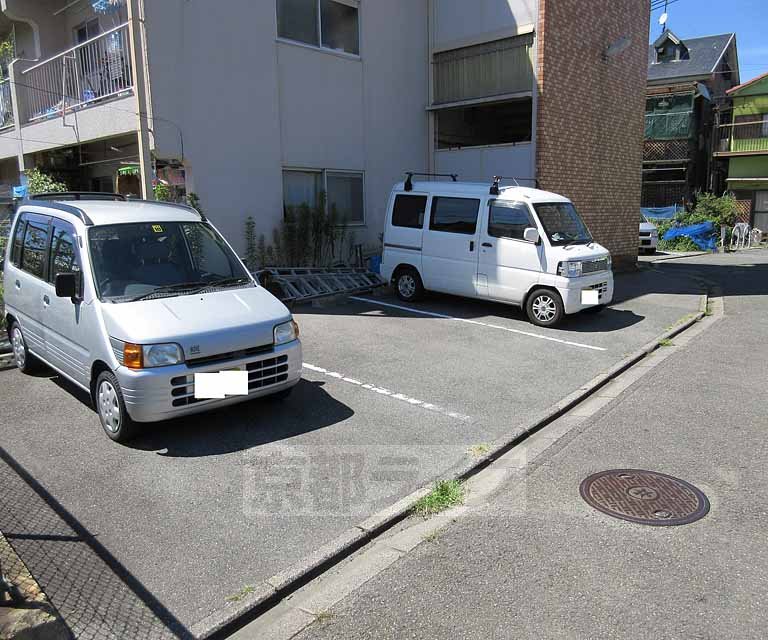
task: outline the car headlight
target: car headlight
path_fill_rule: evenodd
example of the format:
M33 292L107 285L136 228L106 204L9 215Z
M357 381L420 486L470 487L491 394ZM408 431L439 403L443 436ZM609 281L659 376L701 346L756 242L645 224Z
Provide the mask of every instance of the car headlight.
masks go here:
M609 271L612 267L612 257L609 253L606 258L607 262L607 267Z
M273 333L275 346L288 343L298 339L299 335L299 329L298 324L292 320L275 326Z
M139 345L126 342L123 346L123 364L130 369L139 369L152 368L176 365L184 362L184 357L182 349L178 344L172 343L166 343L150 345Z
M582 261L567 261L565 262L561 262L558 269L558 274L562 276L571 278L580 277L582 274Z

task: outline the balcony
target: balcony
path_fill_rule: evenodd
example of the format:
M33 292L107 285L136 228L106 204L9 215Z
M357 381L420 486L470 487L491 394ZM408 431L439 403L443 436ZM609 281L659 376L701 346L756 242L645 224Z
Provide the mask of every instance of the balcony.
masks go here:
M21 125L36 123L58 117L105 101L131 95L133 90L128 24L123 24L21 72L17 81Z
M761 120L757 120L720 125L718 129L717 145L715 155L721 157L745 155L759 155L768 154L768 114Z

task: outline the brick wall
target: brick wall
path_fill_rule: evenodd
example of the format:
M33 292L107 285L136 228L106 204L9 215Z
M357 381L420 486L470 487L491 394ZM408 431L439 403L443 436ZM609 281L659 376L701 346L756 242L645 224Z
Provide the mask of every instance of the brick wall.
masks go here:
M617 270L632 268L637 259L639 210L640 204L650 0L540 0L537 59L538 75L537 172L542 188L563 194L573 200L598 241L610 250ZM602 59L605 47L628 35L632 40L627 50L606 61Z

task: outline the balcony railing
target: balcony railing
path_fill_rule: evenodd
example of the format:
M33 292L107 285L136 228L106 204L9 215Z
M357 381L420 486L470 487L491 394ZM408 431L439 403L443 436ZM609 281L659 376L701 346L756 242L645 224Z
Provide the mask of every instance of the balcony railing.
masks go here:
M768 116L763 120L720 125L717 149L719 153L741 153L768 152Z
M692 134L692 126L693 120L691 111L681 111L683 112L659 113L646 113L645 118L645 138L657 140L688 139Z
M11 96L11 88L9 79L0 81L0 129L12 126L14 125L14 119Z
M123 24L23 71L19 83L20 105L23 123L29 123L57 116L109 98L119 96L133 90L128 24Z

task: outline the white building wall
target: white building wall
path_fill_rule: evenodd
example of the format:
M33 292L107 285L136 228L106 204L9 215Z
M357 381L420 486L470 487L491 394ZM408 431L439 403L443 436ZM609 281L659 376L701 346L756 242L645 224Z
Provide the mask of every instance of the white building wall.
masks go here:
M225 234L242 251L244 217L254 215L258 233L269 235L282 218L282 168L307 168L365 172L366 225L355 229L357 242L378 242L389 190L407 168L424 170L428 160L428 123L427 4L410 0L360 0L360 58L277 41L276 1L229 0L226 10L184 0L146 2L150 77L157 153L160 158L181 158L178 128L159 119L173 120L184 131L185 163L189 168L194 190L201 196L203 208Z
M475 181L488 179L495 175L512 176L519 178L534 178L533 170L533 144L521 144L519 145L505 145L459 150L440 150L435 152L435 165L437 173L455 173L459 175L461 180ZM521 182L521 186L534 186L533 182Z

